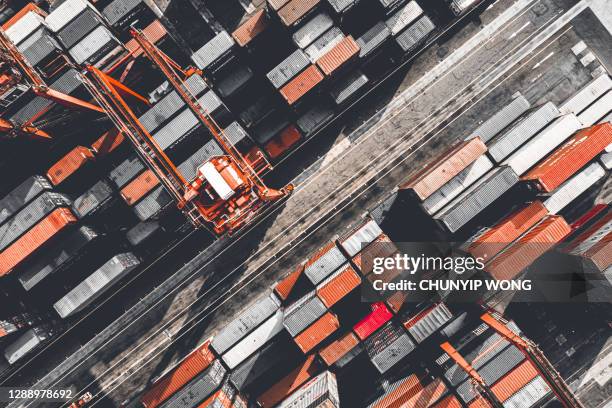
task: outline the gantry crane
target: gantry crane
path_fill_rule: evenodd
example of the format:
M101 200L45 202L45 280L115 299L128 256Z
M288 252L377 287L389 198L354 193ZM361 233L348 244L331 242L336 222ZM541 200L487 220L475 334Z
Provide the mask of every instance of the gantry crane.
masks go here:
M180 172L140 122L130 107L119 93L120 89L142 100L138 95L107 74L92 66L87 66L82 78L93 96L104 109L117 127L135 146L139 154L172 196L179 207L196 227L211 225L216 234L232 233L248 223L264 205L282 198L292 191L291 184L280 190L271 189L264 184L261 175L271 167L260 151L255 160L247 161L226 136L223 131L203 107L185 84L185 80L191 75L201 75L201 71L191 67L184 69L155 46L142 31L132 29L131 33L145 54L162 73L195 116L208 130L224 152L224 155L212 157L198 168L196 177L192 180L186 180Z

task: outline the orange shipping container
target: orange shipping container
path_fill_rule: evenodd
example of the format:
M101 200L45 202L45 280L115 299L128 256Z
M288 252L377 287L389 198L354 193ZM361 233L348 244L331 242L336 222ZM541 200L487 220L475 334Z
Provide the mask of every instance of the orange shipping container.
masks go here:
M58 208L52 212L4 250L0 252L0 277L8 273L35 251L60 232L70 225L76 223L77 220L70 210L65 208Z
M278 10L286 4L287 4L289 0L267 0L268 5L274 10Z
M278 11L278 15L284 25L291 26L296 23L306 15L310 11L319 4L320 0L292 0L285 5Z
M431 407L434 408L460 408L463 406L462 405L456 397L452 395L449 395L449 396L443 399Z
M121 196L128 205L133 205L146 195L158 185L161 184L159 180L151 170L147 169L124 187L121 191Z
M48 170L47 175L52 184L57 185L64 181L87 163L94 158L94 155L90 149L82 146L77 146L62 158Z
M386 234L382 234L363 250L355 256L353 257L352 261L364 277L372 271L373 264L371 260L376 257L387 257L395 254L399 251L395 245Z
M476 160L487 151L487 146L477 137L464 141L453 147L447 152L431 162L412 176L400 186L400 189L411 189L422 201L427 198Z
M360 48L351 35L345 37L329 51L316 61L316 63L326 76L331 76L346 63L359 54Z
M394 384L393 390L376 401L370 406L373 408L398 408L401 406L412 406L408 405L405 405L409 400L420 393L423 389L419 379L415 374L411 374L402 380L397 386Z
M230 408L234 407L233 403L230 397L226 393L223 388L215 392L206 399L203 403L198 406L198 408Z
M590 260L597 269L602 272L606 271L612 264L612 231L603 237L603 238L587 251L584 253L584 257Z
M307 353L333 333L339 328L339 322L337 318L334 314L328 312L320 318L296 337L294 339L296 343L303 352Z
M495 279L499 280L512 279L516 276L559 242L568 234L571 232L571 228L562 216L548 216L533 228L520 239L497 257L488 265L486 269Z
M153 408L160 405L197 375L206 369L214 360L214 356L209 348L210 341L206 342L180 362L174 370L155 383L151 389L145 393L141 399L143 406L147 408Z
M238 45L243 47L250 43L253 39L267 28L269 21L264 9L261 9L252 16L232 33L232 35Z
M400 311L408 296L408 291L402 290L397 291L387 298L386 303L393 312L397 314Z
M167 35L167 31L159 20L155 19L155 20L142 30L143 32L150 41L155 44L161 40ZM125 45L127 50L133 57L137 57L143 54L143 50L136 41L135 39L130 39Z
M345 268L333 274L328 278L319 284L316 290L318 296L326 307L330 307L339 301L361 284L361 279L349 264Z
M337 340L331 343L322 349L319 354L323 361L329 366L333 365L337 361L345 355L351 350L359 344L359 339L351 332L344 335Z
M476 395L476 398L468 404L468 408L493 408L489 402L480 395Z
M304 266L305 265L301 264L292 272L287 275L278 282L276 284L274 288L275 293L282 301L286 301L290 295L294 287L298 280L302 275L304 271Z
M425 408L429 407L438 400L446 393L447 389L444 383L439 379L437 379L432 382L423 388L418 394L414 396L409 400L405 406L413 408Z
M123 134L115 129L106 132L91 145L92 149L96 154L101 155L107 154L113 151L118 147L119 147L124 140Z
M491 388L492 391L502 403L507 400L514 394L534 379L539 373L529 360L525 360L511 371L495 383Z
M257 399L261 407L266 408L275 406L280 402L290 395L308 380L319 372L319 364L316 362L315 355L307 357L306 361L295 369L260 396Z
M612 144L612 123L603 123L592 127L581 130L575 134L547 158L536 166L521 178L527 180L536 182L539 188L546 192L551 192L566 181L603 151L608 145Z
M264 148L268 154L272 159L278 158L284 154L288 151L300 141L302 136L300 132L295 125L290 125L281 132L280 134L276 136L267 143Z
M542 201L535 201L527 206L515 212L494 226L473 242L468 249L474 258L481 257L488 261L498 254L507 246L517 239L531 228L545 216L549 213Z
M306 69L292 80L280 90L281 95L283 96L289 105L292 105L310 91L324 79L323 75L316 66L312 65Z

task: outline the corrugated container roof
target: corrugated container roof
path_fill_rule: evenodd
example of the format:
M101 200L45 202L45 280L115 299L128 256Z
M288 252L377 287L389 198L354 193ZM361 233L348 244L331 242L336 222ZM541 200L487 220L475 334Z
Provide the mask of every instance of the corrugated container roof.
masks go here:
M505 401L504 406L508 408L528 408L535 405L551 391L550 388L544 379L540 376L538 376L507 400Z
M94 158L94 155L90 149L82 146L77 146L52 166L51 166L47 172L47 176L53 185L58 185L75 173L83 166Z
M304 267L304 273L314 285L318 284L337 269L348 261L334 242L330 242L314 254L306 263Z
M607 153L600 156L600 161L603 166L608 170L612 169L612 153Z
M17 45L44 24L44 17L33 11L29 11L24 15L13 23L9 28L5 28L5 33L12 42Z
M470 138L474 136L480 137L482 141L486 143L526 112L531 106L528 100L522 95L520 95L515 98L507 105L502 108L490 118L483 123L469 135Z
M267 0L268 5L274 10L278 10L290 1L288 0Z
M342 299L361 284L361 279L350 265L347 265L334 273L318 285L316 290L317 296L321 299L325 306L329 308Z
M209 349L210 341L206 341L177 365L173 370L158 381L140 399L145 408L153 408L157 407L196 376L210 366L214 360L214 356Z
M294 33L293 33L292 37L297 46L303 49L307 47L311 44L325 32L333 26L333 22L327 13L318 13L307 22Z
M8 345L4 351L4 355L9 364L13 364L17 361L40 345L48 336L44 335L44 333L40 333L33 328L28 330L12 343Z
M99 26L68 50L69 53L78 64L82 64L90 61L99 59L103 51L114 44L119 44L119 42L105 26Z
M578 115L579 119L584 126L591 126L597 123L601 119L607 115L612 109L612 91L609 91L601 97L586 109Z
M273 407L296 390L319 371L319 365L316 360L316 355L309 355L305 361L296 367L296 368L257 398L257 402L264 408Z
M344 33L337 27L333 26L327 31L313 42L312 44L307 47L304 51L308 56L311 62L313 63L335 46L345 37Z
M452 319L453 315L444 303L440 303L423 311L415 316L404 322L404 326L416 341L421 343L428 337L436 332Z
M333 373L326 371L309 381L288 398L283 401L278 407L281 408L314 408L318 407L333 408L340 408L336 377Z
M316 296L316 292L313 291L292 304L285 309L284 326L293 338L305 329L326 312L327 309L320 299Z
M359 344L359 340L352 332L348 332L338 339L320 350L319 354L321 358L328 366L332 365L345 355L351 350Z
M384 347L379 343L380 349L372 352L370 345L375 338L384 331L384 329L369 338L366 342L366 349L372 363L381 374L386 372L410 353L415 347L414 343L410 339L406 333L402 332L391 341L385 341Z
M103 20L101 16L91 8L87 8L76 18L70 23L58 32L57 36L64 47L69 48L71 47L83 38L97 26L103 24Z
M9 193L4 198L0 199L0 225L44 191L52 190L52 185L43 176L35 175L29 177Z
M422 16L413 24L396 37L396 41L403 51L408 52L413 50L435 30L435 25L428 16Z
M608 268L612 265L612 231L610 231L598 242L589 249L589 250L584 253L584 257L588 259L600 272L606 272Z
M43 35L35 41L26 49L22 53L25 58L31 64L29 65L35 66L42 62L46 58L54 53L58 53L62 50L61 45L53 38L49 36Z
M541 201L535 201L516 211L492 227L477 238L469 247L469 251L475 258L480 257L487 259L491 259L504 249L505 247L513 242L547 215L548 211Z
M306 135L310 135L321 127L325 123L334 116L334 112L332 108L323 102L316 105L308 110L297 119L296 124Z
M276 312L280 306L278 299L272 294L261 297L258 299L233 320L227 324L214 336L211 346L219 355L223 354Z
M467 141L464 141L451 148L436 159L427 164L423 169L418 171L400 186L401 189L411 189L422 200L426 199L475 161L488 150L480 138L476 137Z
M284 129L266 144L264 148L268 154L272 159L277 159L291 149L303 138L301 133L293 123Z
M427 408L442 397L447 391L445 384L439 379L435 379L421 390L418 394L413 396L412 398L407 401L407 406L414 408Z
M385 23L381 21L376 24L357 39L357 43L360 48L360 57L363 58L369 55L376 49L382 45L387 39L391 37L391 32Z
M80 196L75 199L72 206L73 211L79 218L83 218L93 213L112 199L114 195L113 190L107 181L103 180L100 180Z
M136 8L142 4L144 4L144 0L114 0L108 5L104 8L102 12L104 16L108 22L111 26L115 25L121 22L129 16Z
M286 115L280 115L272 114L263 120L254 128L252 133L255 139L260 145L264 145L276 136L280 132L284 129L289 125Z
M119 188L122 188L140 173L146 169L138 157L134 155L134 156L129 157L123 161L112 170L110 171L109 176L110 180Z
M406 402L419 393L423 388L418 376L414 374L409 374L409 375L390 384L389 385L385 394L381 396L369 405L368 408L387 408L399 406Z
M352 7L358 0L328 0L328 2L332 7L336 13L342 13L346 11Z
M226 76L222 79L217 82L217 90L220 95L225 98L231 97L233 95L245 86L250 80L253 76L253 72L248 66L244 65L240 65L233 70L230 74Z
M278 15L282 23L287 26L292 26L305 16L309 12L315 8L320 2L320 0L292 0L285 5L278 11Z
M69 209L63 208L58 208L37 224L5 250L0 253L0 276L4 275L10 272L14 267L18 265L41 246L67 227L77 221Z
M477 345L470 343L466 344L469 351L459 350L464 356L465 360L473 366L477 371L507 347L510 343L496 333L494 333L483 339L484 335L477 336L471 340ZM454 386L459 384L469 377L458 365L453 362L451 366L445 370L444 376L448 379L450 383Z
M150 192L153 188L157 187L160 183L159 179L155 175L151 169L147 169L121 189L120 193L124 201L129 205L133 205Z
M379 225L373 220L368 220L345 236L339 239L339 243L346 253L351 257L355 256L358 253L364 248L378 238L383 232Z
M383 257L381 258L392 256L398 252L397 248L387 235L383 234L376 238L373 242L360 253L353 257L352 261L359 270L364 276L372 272L373 265L371 260L377 257ZM364 266L363 257L367 255L365 259L369 262Z
M177 168L186 180L190 181L194 179L197 173L197 169L204 163L213 157L224 155L223 151L214 138L207 142L186 160L180 164Z
M334 74L339 69L352 58L358 55L360 49L358 44L355 41L352 36L346 36L330 50L315 62L325 75L330 76Z
M274 292L280 299L284 301L288 298L292 291L295 285L302 274L304 270L304 265L299 265L298 267L280 280L278 281L274 287Z
M491 390L501 402L504 402L519 390L525 386L535 378L538 376L538 371L529 360L525 360L502 378L491 386Z
M219 360L215 360L208 368L167 400L164 404L164 408L191 408L195 407L213 393L221 384L226 374L226 370Z
M489 154L495 161L499 163L548 125L555 119L561 115L555 104L551 102L548 102L529 111L520 119L499 134L488 143Z
M92 4L85 0L66 0L45 17L45 23L55 32L57 32L78 16L80 14L87 8L94 8Z
M292 53L269 72L266 75L269 80L277 89L281 87L297 75L309 65L310 61L305 53L301 50L297 50Z
M294 338L295 341L298 346L305 354L309 352L327 338L339 328L340 324L336 316L329 311L310 326Z
M138 246L140 245L158 232L163 231L163 229L159 222L153 221L146 221L144 222L140 222L128 230L126 234L126 238L132 246Z
M563 218L559 216L547 216L489 264L486 269L496 280L511 279L516 276L564 238L572 230Z
M367 76L360 71L356 70L337 82L331 90L330 94L336 104L339 105L345 102L355 95L368 84L369 80Z
M198 68L205 69L220 59L225 55L230 52L235 43L233 37L225 31L221 31L207 43L194 53L191 58Z
M269 23L265 9L260 9L245 22L236 29L231 35L239 46L243 47L249 44L253 39L267 28Z
M394 36L399 33L418 18L423 13L422 9L416 1L411 1L404 6L398 11L385 21L385 23L389 28Z
M566 181L551 194L544 202L544 204L551 214L555 214L561 211L580 195L590 188L600 180L606 176L606 171L597 163L593 163L586 168Z
M579 131L571 137L544 160L539 163L523 176L520 178L523 180L535 181L541 190L548 192L553 191L603 151L612 141L612 124L608 123L604 123Z
M147 26L142 31L149 40L150 41L155 44L165 37L168 34L166 29L159 20L156 19ZM133 57L137 57L143 54L145 52L140 47L135 39L131 39L125 43L125 47L128 51Z
M172 203L172 199L165 189L159 186L146 196L132 208L136 215L141 221L145 221L155 216L166 207Z
M389 321L393 316L384 303L378 302L371 306L372 310L369 314L357 323L353 328L353 330L360 340L364 340L374 333L379 328Z
M572 113L577 115L585 109L598 98L608 91L612 88L612 80L608 75L604 74L592 80L577 92L565 101L560 107L560 111L565 114Z
M449 395L443 399L431 407L433 408L461 408L463 407L460 401L453 395Z
M579 255L585 252L593 246L595 242L598 242L612 227L612 212L608 212L602 217L584 231L570 241L563 249L564 252L575 255Z

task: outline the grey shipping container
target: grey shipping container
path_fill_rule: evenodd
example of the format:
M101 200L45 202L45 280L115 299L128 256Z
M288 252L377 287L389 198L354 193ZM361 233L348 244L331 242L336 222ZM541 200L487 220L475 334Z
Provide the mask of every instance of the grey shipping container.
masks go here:
M318 103L303 114L297 119L296 124L305 135L311 135L319 129L334 116L334 112L331 106L323 102L324 103Z
M5 249L22 235L50 213L57 208L62 207L69 207L71 203L68 197L58 193L52 192L45 192L33 200L10 219L0 226L0 251Z
M336 104L340 105L350 100L357 95L359 91L363 89L368 84L369 80L365 74L358 70L356 70L338 81L333 87L330 94Z
M60 242L54 242L52 246L42 253L18 275L18 279L25 290L30 290L48 276L57 272L73 262L87 245L99 237L99 234L89 227L81 226L80 228L72 232Z
M319 59L324 55L342 40L345 36L343 32L337 27L331 27L330 29L318 38L310 45L304 50L311 62L315 62Z
M130 16L134 15L137 11L148 7L143 0L115 0L103 9L102 13L111 26L122 26Z
M211 139L200 148L186 160L179 165L178 169L185 179L189 181L193 180L197 173L197 169L212 157L223 155L223 151L215 140Z
M115 38L107 28L103 26L98 26L81 40L69 49L68 52L73 58L77 64L92 63L103 57L104 53L113 47L119 45L119 41Z
M447 228L450 232L454 233L475 217L518 182L519 178L515 172L508 166L504 166L495 169L474 184L461 194L433 217Z
M346 236L340 239L339 242L343 249L350 257L354 256L383 233L383 232L379 225L373 220L369 220Z
M350 10L359 0L328 0L328 2L332 7L336 13L341 14L346 12Z
M13 364L38 347L51 336L47 331L35 328L33 328L28 330L12 343L7 346L4 351L4 355L9 364Z
M325 32L333 26L333 20L325 13L319 13L312 18L296 31L293 33L292 37L297 46L303 49L307 47L311 44Z
M41 38L46 36L48 37L52 37L51 33L46 27L42 26L36 30L18 45L17 44L17 49L22 53L33 44Z
M390 30L391 34L395 36L411 24L416 21L419 16L423 14L423 10L415 0L411 1L395 13L389 18L384 22Z
M133 156L126 159L118 165L109 173L109 177L111 181L115 184L117 188L121 189L142 172L143 172L145 168L139 158L135 156Z
M225 31L221 31L214 37L191 56L191 58L199 69L206 69L222 58L230 53L235 43L234 38Z
M166 408L195 408L217 389L221 384L226 374L226 370L219 360L215 360L208 368L167 400L161 407Z
M531 106L528 100L523 95L519 95L501 109L472 132L466 139L470 139L473 137L480 137L482 141L486 143L526 112Z
M223 131L224 135L234 147L236 145L244 140L248 140L248 136L245 130L238 122L234 121L227 126Z
M424 315L418 315L413 319L405 323L405 327L407 327L410 334L418 343L421 343L430 336L436 332L452 319L452 315L449 309L443 302L426 311Z
M64 47L69 48L75 44L100 25L103 24L103 20L101 16L91 8L86 8L80 15L57 33L57 36Z
M490 156L498 163L502 161L560 115L560 112L552 101L547 103L533 109L528 112L519 120L514 124L491 140L488 144L488 151Z
M326 307L316 295L316 291L313 291L301 298L285 309L284 322L285 327L293 338L309 326L326 312Z
M140 245L146 241L160 231L162 231L162 228L159 222L155 221L143 221L145 222L140 222L129 230L126 234L126 238L132 246L136 246Z
M319 407L332 408L339 408L340 404L337 383L335 375L329 371L325 371L302 386L277 406L280 408L315 408Z
M254 138L260 145L264 145L266 143L287 126L290 124L284 115L269 115L266 119L262 121L253 129L252 134Z
M280 302L273 293L260 298L250 305L244 311L228 324L225 325L214 337L211 345L215 352L220 355L229 349L237 343L275 313L280 308Z
M79 218L83 218L87 216L92 215L97 212L113 199L113 190L108 182L104 180L100 180L84 193L74 200L72 207L74 212Z
M435 25L428 16L422 16L421 18L396 37L396 41L400 47L405 52L409 52L413 50L435 30Z
M34 175L29 177L9 193L4 198L0 199L0 226L9 218L43 192L51 190L52 186L46 178L38 175Z
M247 84L253 77L253 73L249 67L245 65L240 65L240 66L222 79L217 82L217 86L216 88L220 95L225 98L230 97L235 94Z
M273 112L274 106L270 98L263 96L258 99L254 103L243 110L239 115L241 122L248 128L249 128L257 124L263 119Z
M59 300L54 303L53 307L62 318L66 318L82 310L88 306L105 292L115 283L121 279L134 269L140 262L138 258L132 253L123 253L114 256Z
M327 251L312 262L307 263L305 267L304 273L313 284L316 285L322 281L328 276L341 266L348 261L337 246L333 246Z
M452 12L457 16L461 15L462 14L468 10L469 8L478 3L482 0L449 0L449 6Z
M409 354L415 347L415 345L401 328L396 326L393 322L388 322L385 326L368 338L365 342L365 349L370 359L379 372L383 373L387 371L394 365Z
M529 408L536 405L541 400L550 392L550 387L541 376L538 376L514 394L504 402L504 408Z
M266 75L275 88L279 88L286 84L291 79L297 75L309 65L310 61L307 55L301 50L296 50L273 69Z
M391 31L384 22L380 21L362 35L362 36L357 39L357 43L360 47L360 51L359 55L361 59L369 55L383 44L391 37Z
M163 187L159 186L151 192L133 207L133 209L136 215L141 221L145 221L151 219L172 203L172 198Z
M22 53L25 58L32 66L36 66L47 58L54 54L58 53L62 50L61 46L54 38L47 36L42 36L34 42Z

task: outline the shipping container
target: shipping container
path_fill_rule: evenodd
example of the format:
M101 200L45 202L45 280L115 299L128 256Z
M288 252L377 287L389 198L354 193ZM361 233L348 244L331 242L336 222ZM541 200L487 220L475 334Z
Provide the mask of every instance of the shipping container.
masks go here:
M333 373L326 371L309 381L301 387L293 394L278 405L279 408L315 408L319 407L332 408L340 408L340 403L336 378Z
M145 222L140 222L128 230L126 234L126 238L129 243L133 246L138 246L149 240L149 239L163 231L163 229L159 222L153 221L143 221Z
M393 316L385 304L381 302L378 302L371 305L372 312L370 313L356 324L353 328L353 330L360 340L364 340L373 334L377 330L390 320Z
M310 355L305 361L296 367L296 368L257 398L257 402L261 407L266 408L274 407L277 404L290 395L312 377L318 373L320 368L315 355Z
M607 92L612 88L612 79L607 75L601 75L591 81L564 102L559 108L563 114L569 114L571 113L577 115L583 111L597 99Z
M332 76L346 64L359 55L359 46L355 41L352 36L345 36L342 40L316 61L316 64L326 76Z
M77 146L52 166L49 169L47 173L47 178L55 185L59 185L83 167L94 159L94 153L89 149L82 146Z
M16 45L18 45L40 28L46 26L43 16L33 11L28 11L25 15L14 22L9 28L5 29L5 32L8 38Z
M590 248L598 242L612 230L612 213L608 212L584 231L570 241L563 247L563 251L572 255L581 255L588 251Z
M556 189L565 182L579 170L601 153L605 149L608 144L612 143L612 124L606 123L581 130L572 136L544 160L539 163L520 179L534 182L541 191L550 192Z
M415 349L415 344L403 330L399 327L395 326L393 322L389 322L380 330L373 334L364 342L366 351L372 363L381 374L386 372Z
M184 386L200 373L207 369L214 360L214 355L209 349L210 341L207 341L186 357L169 373L165 375L154 384L140 399L142 405L146 408L155 408L159 406L171 396Z
M345 36L343 32L336 26L332 27L318 38L310 45L304 50L304 51L312 63L314 63L330 50L338 44Z
M207 398L202 404L198 405L198 408L247 408L246 404L240 395L236 393L235 389L228 383L224 383L220 389L216 391Z
M215 360L211 365L168 399L163 406L165 408L195 408L214 392L219 388L226 374L226 370L219 360Z
M444 398L432 406L432 408L462 408L463 406L459 400L453 395L448 395L448 396ZM484 407L479 407L482 408L486 408Z
M609 91L598 99L586 109L578 115L578 119L579 119L583 126L591 126L597 123L609 113L612 109L612 91Z
M52 186L47 179L42 176L36 175L29 177L10 192L4 198L0 199L0 226L8 219L28 204L35 198L43 192L51 190Z
M610 170L612 169L612 153L606 153L600 156L600 161L602 165L603 165L605 169Z
M579 196L605 177L606 173L605 169L597 163L593 163L559 186L543 203L551 214L556 214L560 212Z
M310 63L307 55L301 50L296 50L276 66L276 67L266 74L267 77L274 87L278 89L280 88L305 69Z
M97 27L103 24L103 18L97 12L90 8L87 8L71 22L63 28L57 33L57 37L65 48L69 49Z
M114 0L103 9L102 13L110 25L117 28L123 28L133 21L139 14L146 10L150 10L144 0Z
M278 11L278 10L289 2L289 0L267 0L267 3L273 10Z
M298 23L302 20L312 11L318 6L321 0L291 0L286 4L278 11L278 15L282 23L287 27L292 26Z
M391 32L394 37L407 27L418 19L423 13L422 9L417 2L413 0L404 6L398 11L385 21L385 23Z
M94 241L100 237L98 233L89 227L83 226L70 234L60 242L55 242L42 253L41 253L31 262L21 270L18 276L18 280L26 291L30 290L44 279L49 276L56 273L72 264L82 253L84 249Z
M4 351L4 355L8 363L12 365L26 355L30 353L40 346L52 336L48 330L41 328L32 328L28 330L12 343L6 346Z
M214 156L220 156L225 154L215 139L212 139L207 142L186 160L176 167L186 180L190 181L194 179L197 173L198 168Z
M406 407L417 408L428 408L446 394L447 389L444 383L439 379L435 379L424 387L413 396L406 400ZM390 408L391 406L387 405L383 405L380 407ZM400 400L404 402L404 399Z
M327 0L328 2L337 14L342 14L348 12L353 6L359 2L359 0Z
M173 202L172 198L165 189L159 186L146 196L133 207L134 212L141 221L145 221L150 219L159 214L163 209L167 207Z
M506 127L511 124L528 110L531 106L528 100L522 95L518 95L507 105L506 105L491 117L475 129L468 137L468 139L472 137L480 137L481 140L486 143L492 139Z
M44 63L57 56L62 50L61 46L54 38L47 35L43 32L41 36L24 50L22 54L32 67L33 66L44 65Z
M253 77L253 72L247 65L239 65L223 78L217 81L216 88L220 96L224 98L229 98L233 96L246 86Z
M157 187L160 183L159 179L155 175L152 170L147 169L124 187L120 191L121 196L128 205L133 205L150 192L153 188Z
M320 350L319 355L327 366L331 366L343 357L353 349L358 346L359 340L352 332L348 332L336 340Z
M302 138L302 134L293 123L283 130L277 135L270 140L268 142L264 147L265 151L271 159L278 159L299 143Z
M356 70L342 78L337 82L335 83L330 92L330 95L336 104L337 105L341 105L356 98L359 93L364 89L369 82L368 77L360 71Z
M421 343L427 338L439 330L451 320L453 316L447 306L443 303L439 303L420 312L403 323L405 327L416 342Z
M274 285L274 292L279 299L284 302L288 299L302 274L303 274L304 268L303 263L297 267L291 272L286 275L281 279Z
M423 16L413 24L396 37L396 41L404 53L410 52L417 48L435 29L435 25L431 19L427 16Z
M320 299L316 295L316 291L312 291L289 306L285 308L284 321L284 326L292 337L296 336L310 325L325 313L327 309Z
M514 243L507 249L500 254L487 265L486 269L492 277L498 280L513 279L571 232L571 228L562 217L552 215L546 217Z
M248 46L252 41L268 27L269 21L265 9L261 9L254 14L246 21L237 28L232 34L232 36L238 45L242 47Z
M290 125L287 119L286 115L282 115L272 114L262 121L253 129L252 133L255 140L257 142L261 145L264 145L271 140L285 128Z
M121 189L137 176L139 174L145 170L145 168L141 161L136 155L129 157L123 161L112 170L109 174L110 180L114 183L117 188Z
M334 117L334 112L330 105L323 103L318 103L313 107L308 110L297 119L296 124L305 135L310 136L330 120Z
M491 390L500 401L504 402L538 376L538 371L529 360L525 360L506 375L501 378L501 379L491 386Z
M317 285L346 262L348 261L334 242L330 242L314 254L306 263L304 273L313 284Z
M398 407L405 403L424 389L423 388L421 381L417 375L413 374L410 374L405 377L390 383L385 390L385 394L379 397L367 406L370 408L385 408Z
M119 42L105 26L99 26L68 50L69 55L70 54L77 64L93 63L99 60L104 54L104 53L120 44Z
M99 297L115 283L120 280L140 264L140 260L130 252L117 255L113 257L59 300L54 303L53 307L62 318L67 318L84 309Z
M360 49L359 57L364 58L370 55L387 41L391 36L391 31L384 22L381 21L376 24L357 39L357 43Z
M45 22L53 32L57 32L67 25L88 8L95 10L94 6L86 0L65 0L50 13L45 17Z
M424 200L450 181L462 171L486 152L487 148L480 138L476 137L466 141L464 141L452 147L446 152L426 165L423 169L418 171L402 184L400 185L400 189L410 189L420 200Z
M458 196L433 217L442 225L452 233L456 232L490 205L512 187L519 181L517 174L508 166L502 166L491 171Z
M114 192L109 183L104 180L100 180L80 196L75 199L72 205L72 208L76 216L81 219L95 214L104 209L106 205L110 203L114 198Z
M305 355L307 354L336 331L340 326L337 316L330 312L327 312L311 325L294 338L295 342Z
M339 244L349 257L353 257L368 245L378 238L383 232L379 225L373 220L368 220L358 227L354 229L348 234L338 240Z
M77 222L77 220L68 208L57 208L2 252L0 252L0 276L5 275L27 258L40 247L71 225Z
M192 61L196 64L197 67L203 70L212 69L215 64L230 54L235 44L233 37L225 31L221 31L214 37L191 56Z
M372 259L379 257L381 258L390 257L398 253L398 250L394 243L391 241L387 235L382 234L374 240L371 245L369 245L361 252L352 258L352 262L357 268L363 276L365 276L371 273L373 268Z
M542 377L538 376L528 384L517 392L511 397L505 401L504 406L508 408L529 408L537 404L551 392L550 388L546 382Z
M330 16L325 13L319 13L312 18L296 31L292 36L293 40L299 48L304 49L311 44L333 26L333 22Z
M142 30L143 34L154 44L156 44L166 37L168 33L166 29L158 19L154 20ZM135 39L131 38L128 42L125 43L125 47L132 56L134 58L138 57L144 54L144 51L140 47ZM155 102L152 99L151 102Z
M517 121L487 143L488 148L488 152L495 162L499 163L520 147L553 121L561 115L555 104L551 102L547 103L532 109L524 114L522 118L518 119Z

